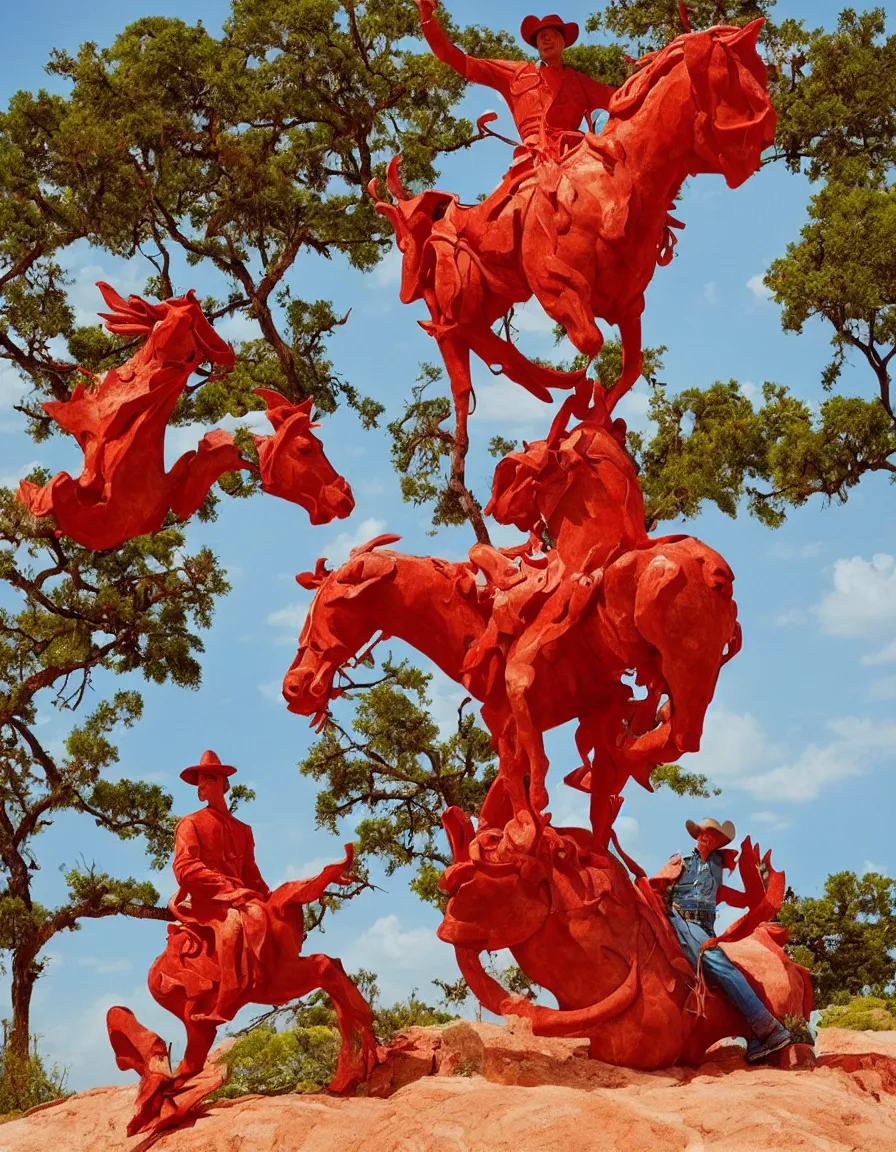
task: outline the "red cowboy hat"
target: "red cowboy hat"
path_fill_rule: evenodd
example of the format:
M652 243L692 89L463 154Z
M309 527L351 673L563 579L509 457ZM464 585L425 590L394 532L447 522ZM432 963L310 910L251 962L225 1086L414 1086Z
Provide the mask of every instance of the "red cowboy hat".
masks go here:
M207 750L202 753L199 764L188 767L180 773L180 778L190 785L198 785L198 777L200 773L210 773L228 777L232 775L237 771L235 767L222 764L216 752Z
M579 36L579 28L576 23L564 22L556 13L539 18L531 15L522 20L520 33L522 38L528 43L535 46L538 33L547 28L553 28L561 32L567 47L571 46Z

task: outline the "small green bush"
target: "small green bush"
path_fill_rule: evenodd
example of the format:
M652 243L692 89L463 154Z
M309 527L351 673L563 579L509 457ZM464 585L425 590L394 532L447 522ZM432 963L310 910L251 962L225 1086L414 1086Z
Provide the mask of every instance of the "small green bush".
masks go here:
M47 1070L38 1052L35 1039L28 1060L17 1058L7 1049L0 1048L0 1121L12 1120L31 1108L71 1094L66 1091L67 1070L56 1065Z
M873 996L857 996L845 1005L832 1005L825 1010L819 1020L818 1027L835 1027L853 1030L891 1031L896 1029L896 1002Z

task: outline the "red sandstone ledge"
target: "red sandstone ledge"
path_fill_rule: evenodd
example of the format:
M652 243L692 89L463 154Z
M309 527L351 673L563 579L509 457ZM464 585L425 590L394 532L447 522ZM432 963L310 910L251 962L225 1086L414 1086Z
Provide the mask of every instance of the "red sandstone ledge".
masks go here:
M321 1095L251 1096L211 1106L192 1128L162 1135L152 1146L158 1152L659 1152L765 1152L782 1149L867 1152L896 1148L896 1033L858 1033L835 1029L821 1030L815 1052L800 1046L781 1059L784 1067L748 1067L736 1045L720 1046L701 1068L638 1073L587 1059L585 1042L534 1037L522 1020L507 1026L461 1022L442 1028L414 1029L385 1051L370 1086L371 1097L344 1099ZM136 1089L129 1086L96 1089L35 1111L0 1128L0 1152L147 1152L146 1139L124 1136Z

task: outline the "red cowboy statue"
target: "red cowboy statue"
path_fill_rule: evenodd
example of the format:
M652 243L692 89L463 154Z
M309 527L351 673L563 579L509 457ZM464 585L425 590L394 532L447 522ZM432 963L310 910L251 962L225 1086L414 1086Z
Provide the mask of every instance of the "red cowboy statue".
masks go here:
M107 1014L108 1033L120 1068L136 1070L142 1078L128 1133L155 1132L180 1125L203 1098L222 1084L226 1071L208 1058L219 1025L232 1019L245 1004L280 1005L321 987L333 1002L343 1040L331 1091L346 1091L367 1077L376 1057L371 1010L338 961L324 955L300 956L304 933L303 906L319 899L330 884L351 884L352 845L346 845L346 857L309 880L290 881L271 891L257 867L251 828L233 816L225 799L235 767L223 764L213 751L205 751L199 762L180 773L181 779L196 787L205 807L181 819L176 828L173 869L180 888L168 904L174 921L169 927L167 947L150 968L147 985L154 998L183 1022L187 1033L184 1057L172 1073L164 1040L141 1025L129 1009L116 1005Z
M505 98L524 145L514 155L518 157L537 149L551 149L562 153L565 144L579 140L581 124L594 109L607 109L614 89L563 64L563 52L578 39L579 27L554 14L543 17L527 16L521 24L521 39L537 49L541 63L475 58L466 55L450 41L435 16L435 0L415 0L420 11L423 34L433 53L467 80L494 88Z

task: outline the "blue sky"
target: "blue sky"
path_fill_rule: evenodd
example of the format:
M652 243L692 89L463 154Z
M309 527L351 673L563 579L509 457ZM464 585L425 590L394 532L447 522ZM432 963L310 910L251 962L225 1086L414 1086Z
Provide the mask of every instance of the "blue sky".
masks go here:
M632 790L618 825L623 846L650 870L689 842L682 823L690 816L728 818L769 848L799 893L816 894L830 870L895 869L892 829L896 743L896 542L893 488L872 476L842 506L813 501L773 532L742 515L734 522L711 509L685 527L720 551L733 566L745 643L722 675L700 753L684 760L723 787L721 798L697 803ZM337 413L321 429L328 454L354 486L358 506L350 521L313 530L301 510L280 501L223 502L216 524L190 526L190 546L211 545L234 583L208 635L203 687L196 693L146 686L144 721L120 740L122 773L159 780L174 793L179 812L193 810L196 795L176 778L210 746L259 794L240 814L254 825L260 867L271 885L340 857L341 841L313 829L314 788L294 767L311 742L304 719L287 714L278 690L309 600L292 578L321 555L342 560L351 546L383 531L400 532L404 550L460 558L473 539L457 528L429 538L427 515L402 503L384 432L363 434L350 413ZM716 176L691 181L677 213L687 224L671 267L659 270L648 293L644 343L668 345L663 378L675 389L735 378L754 385L773 380L816 402L820 395L819 374L829 355L828 333L819 323L798 337L781 332L778 310L761 289L761 275L803 223L809 185L772 165L732 193ZM164 925L109 919L53 940L51 962L35 993L33 1023L45 1055L68 1065L73 1088L128 1079L116 1071L103 1026L105 1009L124 1003L178 1047L181 1027L148 998L144 972L164 944ZM331 341L332 358L342 375L397 413L422 361L435 359L435 348L415 323L424 312L398 303L395 255L368 276L350 271L339 261L300 260L288 280L296 295L329 298L352 318ZM401 871L336 916L306 947L340 956L348 967L375 970L387 999L416 988L428 998L431 978L456 974L452 952L433 936L439 916L415 900ZM152 11L218 27L229 6L216 0L94 0L86 6L46 0L4 12L2 95L47 83L41 70L51 47L75 48L85 39L106 43L129 21ZM43 836L37 897L48 904L62 896L61 870L82 858L118 875L149 876L141 850L98 833L88 821L64 818ZM485 493L491 480L483 445L496 433L532 440L545 432L550 412L517 389L480 374L470 479ZM78 466L76 446L60 440L38 448L27 439L11 406L20 388L9 372L0 374L0 481L12 482L37 461L54 468ZM93 281L106 278L121 290L139 290L145 271L84 247L68 254L75 298L85 319L102 306ZM439 185L469 198L494 186L508 160L506 146L493 140L445 160ZM555 819L560 823L583 813L579 800L559 783L575 755L569 731L550 734ZM522 10L496 0L451 5L456 19L513 28ZM523 311L521 341L529 354L551 354L550 326L534 307ZM777 11L831 26L838 4L792 0ZM443 678L434 684L434 713L448 723L463 693ZM631 426L644 422L646 386L642 381L623 405ZM496 106L493 92L471 89L465 104L471 116ZM859 365L845 375L844 388L869 395L869 373ZM221 283L194 269L178 286L213 291ZM43 730L52 746L65 737L63 718L49 712ZM196 442L196 430L178 430L169 448L178 452ZM150 875L166 899L174 886L166 872ZM231 338L250 332L248 321L223 326ZM572 6L563 15L583 24L589 8Z

